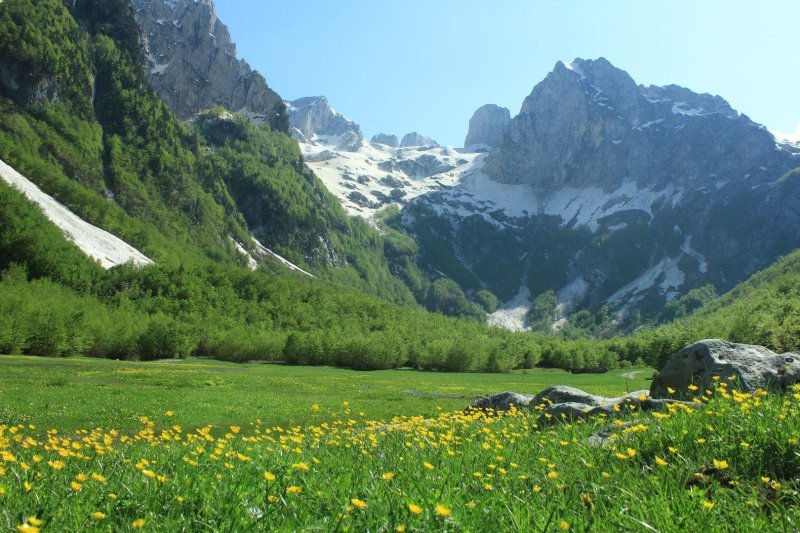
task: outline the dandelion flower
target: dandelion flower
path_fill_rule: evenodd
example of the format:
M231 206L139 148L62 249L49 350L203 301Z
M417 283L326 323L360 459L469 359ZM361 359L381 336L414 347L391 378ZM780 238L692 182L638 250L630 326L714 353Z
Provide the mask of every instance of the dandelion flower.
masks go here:
M264 479L267 481L274 481L276 480L276 476L273 473L265 471L263 475Z
M550 479L554 479L558 478L559 475L557 471L552 471L548 473L547 476Z
M368 507L368 505L365 501L355 498L351 498L351 503L356 507L360 509L364 509Z
M719 460L713 459L713 464L717 469L722 470L729 468L729 463L725 460Z
M570 524L567 521L563 520L559 522L559 528L562 530L567 530L570 528Z
M669 463L663 459L658 456L655 456L655 461L658 466L662 466L663 467L668 466Z
M707 500L704 500L702 504L705 509L709 510L714 509L715 505L714 503Z
M309 465L303 462L298 462L300 463L295 463L291 465L291 468L297 470L308 471L309 469Z
M386 481L392 480L395 476L395 474L391 472L387 472L382 475L381 478Z
M41 526L43 523L43 521L39 519L35 516L31 516L27 518L27 523L33 526Z
M73 481L70 483L70 487L75 491L81 491L82 489L82 485L79 483L75 481Z
M26 523L17 526L17 530L22 533L39 533L40 529L36 527Z
M145 520L141 518L136 520L132 523L132 527L135 529L141 529L143 528L145 524Z
M452 514L452 510L448 508L441 504L437 504L435 508L436 515L442 517L446 517L451 515Z
M408 509L411 513L415 515L419 515L422 514L423 510L421 507L415 504L408 504Z
M430 470L434 469L434 467L431 463L427 462L424 462L424 466L425 468Z
M104 519L106 515L104 513L97 511L98 512L93 512L91 515L92 518L96 520L100 520Z
M302 493L302 487L293 485L286 488L286 492L289 494L298 494Z

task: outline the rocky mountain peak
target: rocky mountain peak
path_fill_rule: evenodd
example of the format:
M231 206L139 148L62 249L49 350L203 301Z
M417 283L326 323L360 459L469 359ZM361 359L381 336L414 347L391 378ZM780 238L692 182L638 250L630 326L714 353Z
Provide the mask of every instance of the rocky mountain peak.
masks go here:
M411 132L403 136L399 146L404 147L410 147L423 146L436 147L441 146L433 139L426 135L415 132Z
M500 107L493 104L487 104L476 110L469 122L469 128L464 145L466 147L481 145L493 146L499 143L507 130L511 120L510 111L506 108Z
M625 72L602 58L595 60L577 59L569 64L559 62L548 76L535 87L523 103L520 114L511 121L508 133L487 159L485 172L496 181L508 183L526 183L542 189L596 186L608 192L631 180L643 186L657 186L712 183L742 179L745 175L758 176L774 175L796 163L788 151L776 148L775 139L767 130L739 114L721 97L698 93L674 85L663 87L639 85ZM720 135L727 142L719 144Z
M376 144L380 144L394 148L397 148L399 145L399 141L396 135L390 134L378 133L371 138L371 143Z
M318 136L334 136L341 137L343 150L357 150L364 138L359 125L342 114L333 109L325 96L312 96L286 102L292 134L301 142L307 142L315 140Z
M138 21L146 38L149 83L170 108L179 118L187 119L202 110L218 106L243 114L256 123L268 122L274 128L286 131L285 107L280 96L271 89L262 75L252 70L248 63L236 58L236 47L225 24L218 18L212 0L135 0Z

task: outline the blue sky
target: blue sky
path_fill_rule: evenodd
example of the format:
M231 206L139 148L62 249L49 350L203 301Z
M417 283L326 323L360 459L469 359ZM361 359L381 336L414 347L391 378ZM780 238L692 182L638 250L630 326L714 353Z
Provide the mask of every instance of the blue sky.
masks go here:
M325 94L336 109L360 123L366 135L383 132L400 135L414 130L428 134L444 144L461 146L473 111L486 102L506 106L516 115L524 98L558 61L603 56L644 84L676 84L725 97L739 111L774 130L793 133L800 122L800 0L496 0L492 2L472 0L215 0L219 17L228 25L241 57L266 76L268 83L286 99Z

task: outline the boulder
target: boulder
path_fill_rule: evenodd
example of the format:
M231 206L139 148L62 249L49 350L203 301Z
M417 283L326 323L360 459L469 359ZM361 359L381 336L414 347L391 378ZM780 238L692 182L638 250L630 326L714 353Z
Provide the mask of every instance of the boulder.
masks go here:
M534 397L530 395L521 394L512 392L502 392L478 399L470 405L470 409L483 410L488 411L492 410L498 412L510 410L512 404L517 408L524 409L529 407Z
M545 389L534 397L533 406L539 406L543 404L577 403L595 406L608 401L609 398L588 393L579 389L567 386L560 385L558 386L552 386Z
M717 339L709 339L699 341L684 348L671 358L660 372L654 377L650 391L652 397L683 397L695 395L688 387L693 384L701 391L711 387L715 376L722 381L729 383L731 387L744 392L752 392L758 389L777 391L783 391L800 380L800 354L794 353L778 354L764 347L760 346L733 343Z

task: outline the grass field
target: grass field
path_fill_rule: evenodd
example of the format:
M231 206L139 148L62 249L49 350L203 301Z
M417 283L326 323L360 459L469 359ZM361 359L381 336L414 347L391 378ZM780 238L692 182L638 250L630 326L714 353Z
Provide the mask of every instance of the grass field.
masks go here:
M595 393L611 395L649 387L650 369L617 370L601 375L572 375L560 370L535 369L511 374L457 374L397 370L361 372L326 367L299 367L263 364L237 364L197 359L142 363L83 358L44 358L0 356L0 423L19 423L58 427L63 430L88 429L95 427L139 428L138 417L144 415L153 416L169 410L174 412L173 422L192 428L207 425L224 426L253 422L258 419L269 425L309 424L324 420L345 401L350 401L352 411L373 419L384 419L396 415L430 415L437 413L436 406L446 411L462 410L476 397L506 390L534 394L550 385L569 384ZM634 371L635 379L627 379L622 375ZM319 411L310 412L311 404L319 405Z
M515 412L503 417L461 411L474 396L503 389L535 392L553 382L567 383L603 393L622 393L627 382L620 372L599 376L577 376L540 370L503 376L422 373L409 371L361 373L330 369L251 365L237 366L204 361L141 364L79 359L34 359L1 357L0 482L0 530L27 532L52 531L474 531L796 531L800 522L800 385L785 395L745 394L725 388L698 392L700 405L670 406L669 411L647 414L624 408L620 419L537 426L537 413ZM616 438L605 446L590 446L585 439L603 427L615 428ZM642 388L646 374L639 374L629 388ZM282 418L296 423L275 425Z

